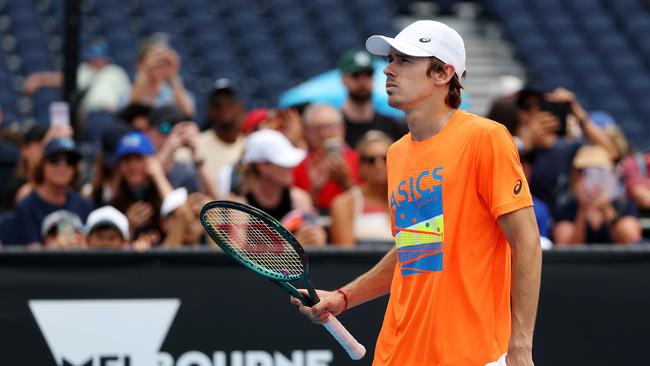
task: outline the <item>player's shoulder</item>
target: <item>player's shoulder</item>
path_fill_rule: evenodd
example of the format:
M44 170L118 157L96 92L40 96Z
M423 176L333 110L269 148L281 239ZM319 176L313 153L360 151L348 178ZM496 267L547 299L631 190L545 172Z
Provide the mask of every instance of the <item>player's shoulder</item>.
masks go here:
M481 133L489 132L499 130L507 130L504 125L500 123L490 119L462 110L458 110L459 116L458 115L459 124L462 124L468 132Z

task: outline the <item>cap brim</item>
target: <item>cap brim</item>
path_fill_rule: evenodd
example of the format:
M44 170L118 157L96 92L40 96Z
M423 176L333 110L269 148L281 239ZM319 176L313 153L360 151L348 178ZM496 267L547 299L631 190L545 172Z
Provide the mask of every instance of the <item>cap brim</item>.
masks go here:
M305 159L306 155L306 151L301 149L296 148L292 148L292 149L285 152L280 153L275 156L274 157L271 162L272 163L285 168L293 168L301 163Z
M419 57L428 57L432 55L421 49L409 43L392 38L383 36L374 35L368 38L366 42L366 49L371 53L378 56L388 56L391 48L393 48L402 53L410 56Z

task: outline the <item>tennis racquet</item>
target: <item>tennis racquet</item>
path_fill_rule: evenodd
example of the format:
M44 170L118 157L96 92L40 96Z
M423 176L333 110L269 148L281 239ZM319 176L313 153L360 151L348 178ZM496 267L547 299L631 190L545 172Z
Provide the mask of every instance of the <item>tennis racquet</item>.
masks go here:
M230 256L248 268L268 279L302 302L306 306L312 306L320 301L309 279L309 272L308 261L303 249L294 236L274 218L259 209L244 204L228 201L214 201L208 203L202 208L200 216L202 225L213 240ZM356 341L353 337L334 316L330 315L328 320L323 325L341 345L354 361L360 359L366 354L365 347ZM290 282L301 281L308 292L308 296L303 295Z

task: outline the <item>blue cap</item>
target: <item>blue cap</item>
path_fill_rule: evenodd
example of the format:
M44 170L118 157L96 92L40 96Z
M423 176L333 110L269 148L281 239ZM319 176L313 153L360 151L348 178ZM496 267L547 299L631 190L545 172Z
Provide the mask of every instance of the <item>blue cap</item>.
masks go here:
M611 125L616 125L615 118L607 112L598 110L597 111L593 111L589 113L589 119L599 127L601 128L605 128Z
M105 41L94 41L84 49L84 53L83 55L85 60L96 58L109 58L109 52L108 43Z
M154 154L155 150L151 141L146 135L141 132L130 132L125 135L120 139L117 150L115 155L117 160L121 160L125 155L131 154L135 154L145 156L149 156Z
M43 150L43 155L46 157L52 156L60 153L64 153L72 155L80 159L81 155L75 143L71 138L67 137L55 137L48 141Z

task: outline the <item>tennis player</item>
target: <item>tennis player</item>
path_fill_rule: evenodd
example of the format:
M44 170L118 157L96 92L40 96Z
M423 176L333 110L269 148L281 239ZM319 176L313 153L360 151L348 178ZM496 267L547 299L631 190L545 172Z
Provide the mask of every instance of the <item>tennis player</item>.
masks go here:
M323 323L328 313L336 314L388 293L390 297L374 354L374 365L412 366L416 365L441 366L532 366L532 339L540 286L541 258L540 240L528 187L513 139L501 124L458 109L461 101L460 90L465 71L465 51L463 39L455 30L442 23L426 20L413 22L395 37L371 36L365 46L373 54L388 57L386 89L390 105L405 112L409 133L391 146L387 157L388 197L396 246L372 269L336 291L320 291L321 302L312 307L300 306L300 311L316 323Z

